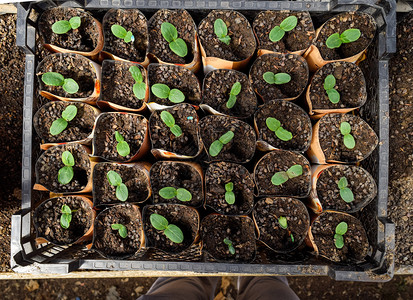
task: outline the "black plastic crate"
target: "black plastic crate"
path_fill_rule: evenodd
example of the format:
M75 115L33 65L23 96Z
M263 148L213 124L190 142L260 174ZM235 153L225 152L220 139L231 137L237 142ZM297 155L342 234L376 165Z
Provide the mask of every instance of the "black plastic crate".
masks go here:
M394 0L385 1L367 0L273 1L189 0L91 0L82 2L56 2L48 1L18 4L17 35L17 43L26 53L26 60L23 121L22 194L22 209L12 217L11 258L11 267L15 272L26 273L66 273L78 270L142 271L173 272L189 275L217 275L230 273L236 275L327 275L337 280L368 281L389 281L394 275L394 226L387 218L389 131L388 98L389 77L388 72L388 59L396 49L396 4ZM312 256L307 252L300 252L281 256L264 249L252 264L243 264L208 262L199 261L199 248L193 247L184 255L166 256L155 251L148 251L137 260L107 260L94 253L90 254L82 250L81 246L60 247L49 244L36 246L31 218L31 210L38 201L38 193L32 190L34 179L32 167L40 152L38 139L33 132L32 118L39 105L36 94L35 69L36 21L41 11L56 5L80 7L90 11L99 18L110 8L138 8L148 17L161 8L177 9L186 8L197 23L212 9L232 9L242 12L251 21L260 10L283 10L310 11L316 29L332 15L346 11L357 10L372 14L378 25L378 32L367 52L367 59L361 62L360 66L365 74L368 94L368 101L360 111L360 115L366 120L379 136L379 145L369 158L362 162L362 166L372 174L378 185L378 195L369 205L356 215L362 222L367 232L373 250L364 263L351 265L335 264Z

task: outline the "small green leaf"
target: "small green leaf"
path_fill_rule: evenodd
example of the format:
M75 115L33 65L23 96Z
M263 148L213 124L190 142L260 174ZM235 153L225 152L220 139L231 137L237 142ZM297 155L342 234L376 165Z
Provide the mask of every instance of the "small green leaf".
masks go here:
M226 238L222 241L227 245L232 245L232 241L227 238Z
M115 131L115 138L117 142L121 142L125 140L124 139L122 135L117 131Z
M63 213L60 218L60 223L61 227L65 229L69 228L71 220L72 220L72 216L71 213L67 214L68 213Z
M341 41L344 43L348 43L353 42L359 39L361 35L361 33L359 29L354 29L354 28L352 29L348 29L343 32L340 36Z
M183 242L184 238L182 230L177 226L173 224L169 224L165 230L164 229L164 233L172 242L177 243L179 244Z
M178 200L185 202L192 200L192 194L187 190L183 188L178 188L177 191L177 196L176 196Z
M65 119L61 118L58 119L54 121L53 122L49 130L50 134L54 136L60 134L63 130L67 128L68 124L68 123Z
M277 84L283 84L287 83L291 81L291 76L289 74L285 73L276 73L274 77L274 83Z
M170 23L166 22L165 22L161 24L161 31L162 35L169 44L178 38L178 33L176 27Z
M225 183L225 188L226 192L232 192L233 190L233 184L234 183L230 182L226 184Z
M184 40L180 38L177 39L173 41L174 42L169 43L169 48L176 54L180 57L184 57L187 56L188 52L188 49L186 44Z
M240 82L235 82L237 83L234 83L231 89L230 94L236 96L241 92L241 89L242 87Z
M63 185L67 184L73 179L74 173L73 168L69 166L66 166L59 169L58 174L58 181Z
M130 154L130 148L127 142L126 141L122 141L118 143L116 147L117 151L120 156L124 157Z
M177 189L173 187L165 187L159 190L159 194L162 198L167 199L171 199L177 196Z
M120 175L116 172L112 170L111 170L107 172L107 178L109 182L112 186L118 186L122 183L122 179Z
M281 215L278 219L278 222L281 228L286 229L287 229L288 225L287 226L287 221L286 217L282 216Z
M286 131L283 127L279 127L275 132L276 136L280 139L284 141L288 141L292 139L293 137L292 133L287 130Z
M227 34L227 36L220 38L218 38L219 40L227 45L229 45L231 40L231 39Z
M136 83L140 83L143 82L143 77L140 68L137 66L131 66L129 69L129 71L131 74Z
M138 83L135 83L133 86L133 92L136 97L141 100L145 99L146 93L146 84L142 82Z
M279 129L281 125L280 121L275 118L271 117L268 117L266 120L266 124L269 129L274 132L275 132Z
M57 34L64 34L68 32L68 31L72 29L71 25L70 25L69 21L63 20L62 20L55 22L52 26L52 31Z
M77 114L77 107L74 105L70 105L66 107L66 108L62 113L62 118L66 120L66 121L70 121L74 119L74 118Z
M70 78L66 78L65 80L64 78L64 82L62 87L67 93L72 94L77 93L79 89L79 86L76 81Z
M274 174L271 179L271 183L274 185L278 186L286 182L289 178L286 172L282 171Z
M340 189L344 188L348 186L348 182L346 178L347 177L341 177L338 183L338 185L339 189Z
M271 84L274 84L275 82L275 74L272 72L266 72L263 74L263 78L267 83Z
M77 16L73 17L69 20L69 21L71 28L72 29L76 29L80 27L81 23L81 18Z
M277 42L281 40L284 36L285 35L285 31L279 26L275 26L270 32L269 35L269 39L273 42Z
M354 137L350 134L346 134L345 136L344 134L343 141L345 146L349 149L353 149L355 146L355 141Z
M342 135L346 135L350 133L351 131L351 127L349 123L347 122L341 122L340 126L340 130Z
M71 214L72 212L72 211L68 205L64 204L63 204L61 208L61 212L64 214Z
M170 93L170 89L167 85L158 83L153 85L152 84L151 90L153 94L157 97L161 99L166 99L168 98Z
M340 249L344 247L344 241L343 236L339 234L335 234L334 237L335 244L336 248Z
M347 203L352 203L350 202L354 201L354 195L350 188L346 187L341 189L340 190L340 197Z
M291 232L290 237L292 242L294 243L295 240L293 235Z
M122 183L116 188L116 196L118 200L122 201L126 201L128 197L128 189L126 185Z
M231 109L235 104L237 99L235 95L231 95L230 94L229 99L226 103L226 107L229 109Z
M228 35L228 29L225 23L222 19L216 19L214 23L214 32L220 41L228 45L230 44L231 39Z
M334 89L330 89L332 90L328 90L327 93L329 99L333 104L337 104L340 100L340 95L338 91Z
M340 235L343 235L347 232L348 228L348 224L345 222L341 222L336 226L335 233L336 233Z
M288 177L291 179L302 175L303 173L303 167L301 165L297 164L292 166L286 171Z
M298 22L298 21L297 17L292 15L284 19L280 24L281 29L283 29L285 31L289 31L293 30L296 26Z
M166 218L158 214L153 213L152 215L151 213L150 220L151 224L155 229L160 230L165 230L168 226L169 223Z
M209 152L210 156L214 157L218 155L222 149L224 145L223 144L223 143L218 140L216 140L211 144L209 148Z
M184 101L185 99L185 95L178 89L172 89L169 94L169 96L168 98L171 102L176 103L180 103Z
M171 113L170 113L167 111L162 111L160 115L161 119L165 124L167 126L170 128L174 126L175 124L175 120Z
M334 33L327 38L326 42L326 46L331 49L338 48L341 46L342 42L342 39L341 41L339 33Z
M219 138L219 140L223 145L227 144L232 140L234 136L234 132L230 131L227 132Z
M327 90L333 89L336 84L336 80L334 76L334 75L331 74L327 76L326 77L324 81L324 89Z
M62 162L63 162L65 166L69 166L70 167L74 166L74 158L71 152L67 151L64 151L62 154Z
M121 224L111 224L112 231L113 230L118 230L119 235L123 238L126 238L127 236L127 230L125 226Z
M235 253L235 248L233 246L232 240L231 242L228 238L226 238L223 240L226 245L228 246L228 251L229 249L230 254L234 255Z
M124 42L128 43L132 41L134 41L135 38L134 37L132 32L130 31L128 31L125 36L124 41Z
M60 73L54 72L47 72L42 75L42 80L46 85L55 86L62 86L64 83L64 77Z
M116 24L115 24L111 26L111 32L117 37L121 39L124 39L127 33L127 30L121 26Z
M226 192L225 195L225 201L229 204L231 205L235 203L235 196L234 192L230 191L232 192Z
M170 126L170 130L176 137L180 137L182 134L183 133L180 127L181 126L175 125L171 127Z

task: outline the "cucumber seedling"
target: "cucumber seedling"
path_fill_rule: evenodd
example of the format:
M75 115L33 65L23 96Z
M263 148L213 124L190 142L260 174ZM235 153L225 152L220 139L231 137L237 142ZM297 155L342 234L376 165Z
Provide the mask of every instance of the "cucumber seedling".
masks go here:
M353 29L348 29L343 32L344 33L338 34L340 33L335 33L329 36L326 41L326 46L331 49L338 48L344 43L350 43L356 41L360 38L361 34L360 30L359 29L351 28Z
M345 178L347 177L341 177L338 183L338 187L340 191L340 196L345 202L349 203L353 201L354 201L354 196L352 191L348 186L348 180Z
M217 140L216 140L211 144L209 148L209 152L210 156L214 157L218 155L222 149L224 145L229 143L233 138L234 137L234 133L232 131L228 131Z
M171 199L176 197L179 200L185 202L189 201L192 199L192 195L188 190L184 188L165 187L159 190L159 194L162 198L167 199Z
M182 131L181 127L179 125L175 124L175 120L171 113L170 113L167 111L162 111L160 116L165 125L169 127L170 131L177 137L179 137L183 134Z
M111 170L107 172L107 178L108 180L111 185L116 187L116 198L121 201L126 201L128 197L128 190L127 186L123 183L122 184L122 179L120 175L116 172L112 170Z
M232 182L228 182L230 183L225 184L225 201L229 204L231 205L235 203L235 195L233 191L234 187L233 183Z
M341 222L336 226L335 231L334 239L335 245L337 249L340 249L344 247L344 240L343 235L347 232L348 228L348 224L345 222Z
M284 36L286 32L293 30L296 27L298 20L296 16L289 16L282 21L279 26L275 26L270 32L269 35L269 39L273 42L277 42L281 40Z
M334 75L331 74L327 76L326 77L324 81L324 88L327 94L329 99L333 104L337 104L340 100L340 96L339 92L333 87L336 85L336 80L334 76Z
M229 253L232 255L236 254L235 253L235 249L233 245L233 242L227 238L226 237L223 241L225 245L226 244L228 247Z
M63 204L61 208L61 212L62 214L60 218L60 223L61 227L65 229L69 228L71 220L72 220L72 213L76 212L78 210L71 210L69 206L65 204Z
M66 91L69 94L73 94L78 92L79 88L79 86L77 82L71 78L64 78L64 76L57 72L48 72L43 74L41 78L43 82L47 85L52 86L61 86L65 92Z
M62 113L60 118L55 120L52 124L49 129L50 134L54 136L60 134L63 130L67 128L68 124L68 122L73 120L76 116L78 111L76 106L74 105L68 105Z
M65 166L59 169L58 174L58 180L60 184L65 185L69 183L70 183L74 176L73 166L75 164L73 155L68 151L64 151L61 157L62 161Z
M231 40L230 36L228 34L228 30L227 26L223 20L221 19L216 19L214 23L214 32L216 36L217 36L219 40L227 45L229 45Z
M178 33L176 27L170 23L166 22L165 22L161 24L161 33L164 38L169 44L169 48L176 54L180 57L184 57L188 54L188 50L187 46L185 42L182 38L178 38Z
M129 71L135 81L134 85L133 86L133 92L136 97L141 100L145 99L146 91L146 85L143 81L143 77L141 71L138 66L131 66L129 69Z
M124 157L130 154L130 148L127 142L125 141L123 136L117 131L115 131L115 138L118 143L116 147L116 149L119 155L123 157Z
M268 117L266 120L266 124L269 130L273 131L278 138L284 141L288 141L292 139L293 136L291 132L285 129L281 126L281 122L275 118L271 117Z
M159 83L152 85L151 90L153 94L157 97L161 99L167 99L173 103L180 103L184 101L185 100L185 96L179 89L173 88L175 89L170 89L167 85Z
M52 31L57 34L64 34L71 30L72 29L76 29L80 27L81 23L81 18L77 16L73 17L68 21L66 20L62 20L55 22L52 26Z
M351 149L353 149L355 146L355 140L353 136L350 132L351 132L351 125L347 122L342 122L340 125L340 131L343 136L343 142L346 148Z
M132 33L131 31L127 31L125 28L120 25L116 24L115 24L111 26L111 31L113 35L121 39L123 39L125 43L134 42L135 38Z
M124 225L120 224L111 224L111 229L114 230L118 230L119 235L123 238L126 238L127 236L127 229Z
M150 215L150 222L153 227L158 230L162 231L168 239L169 239L174 243L175 243L179 244L183 242L184 238L182 230L177 226L173 224L169 224L168 220L164 217L158 214L154 213Z
M231 89L229 98L227 102L226 101L226 106L229 110L230 109L235 105L237 99L237 95L241 92L241 89L242 87L240 82L235 82L237 83L234 83Z
M274 174L271 179L272 184L277 186L281 185L286 182L290 179L300 176L303 174L303 170L302 166L297 164L292 166L286 171L281 171Z
M272 72L266 72L263 74L263 78L267 83L272 84L276 84L278 85L287 83L291 81L291 77L289 74L285 73L279 73L275 74Z

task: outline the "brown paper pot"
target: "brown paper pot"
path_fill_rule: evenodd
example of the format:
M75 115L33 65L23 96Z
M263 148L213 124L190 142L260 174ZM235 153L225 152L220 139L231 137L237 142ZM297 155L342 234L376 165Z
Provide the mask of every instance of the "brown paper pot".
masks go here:
M37 244L48 242L58 245L80 244L92 240L92 237L94 229L94 221L96 213L93 209L93 204L88 198L81 196L69 196L57 197L46 200L39 205L35 210L33 214L33 221L36 232L36 240ZM63 204L67 205L73 210L82 210L86 215L86 223L79 217L79 213L75 212L72 213L72 219L68 228L66 229L62 228L60 224L61 208Z
M97 55L102 50L104 41L103 40L103 31L101 23L94 18L87 12L76 8L62 7L55 7L45 11L40 17L38 27L40 29L40 33L44 41L44 47L53 52L66 53L74 53L85 56L92 57ZM53 33L52 28L53 23L62 20L68 20L75 16L81 17L81 25L78 29L72 30L65 34L60 35ZM66 41L72 40L77 42L82 39L93 40L92 45L88 45L88 48L84 47L80 49L75 45L66 47L59 44L59 35ZM91 32L86 33L87 29L91 31ZM49 17L51 21L47 21Z
M142 203L151 197L151 189L149 175L149 171L151 167L151 164L147 162L143 162L123 164L117 163L102 162L97 164L96 165L93 172L93 201L95 207L105 205L113 205L125 203ZM116 187L110 184L107 178L107 173L112 170L116 172L122 178L122 182L127 186L128 192L128 197L124 203L116 197Z
M101 67L96 63L81 55L72 53L56 53L47 56L39 63L36 69L36 73L39 83L40 95L50 100L58 100L76 102L82 102L94 105L100 94L101 82ZM73 78L79 85L79 91L74 94L67 94L61 86L56 87L46 86L41 79L41 76L47 72L57 72L62 74L66 78Z
M100 110L90 105L84 103L74 102L73 103L60 101L54 101L45 104L35 113L33 120L33 125L42 142L40 146L41 150L46 150L51 147L64 143L76 143L90 145L91 139L96 117L100 114ZM59 118L63 110L70 105L74 105L78 108L78 112L76 116L73 120L68 122L68 127L61 133L55 136L52 136L49 131L52 122ZM67 132L74 133L77 135L73 140L69 140L61 134ZM57 107L60 115L51 114L49 108Z
M96 104L103 109L112 109L117 111L138 112L144 111L149 97L149 91L148 78L146 70L143 66L133 63L124 61L104 60L102 64L102 88L100 97ZM140 70L143 77L143 81L146 86L146 91L144 99L138 99L133 92L133 85L136 83L128 69L133 66L137 66Z
M361 222L354 217L346 213L326 210L313 221L308 232L308 239L315 251L316 255L324 257L334 262L361 262L370 253L370 248L365 230ZM334 240L335 230L336 226L341 222L346 222L348 225L348 231L343 235L344 241L344 247L340 249L336 248Z
M358 60L370 44L374 37L376 30L376 24L374 19L371 15L361 12L355 11L353 12L346 12L333 17L324 23L321 27L316 30L316 37L309 49L304 54L311 72L314 72L326 64L335 61L344 61L354 63ZM328 49L325 45L325 40L333 33L337 32L338 24L345 24L343 29L340 33L347 29L354 28L354 24L355 20L360 20L360 18L365 18L364 21L368 22L369 34L367 37L366 32L362 30L362 35L360 41L352 42L354 43L362 41L363 42L361 51L348 55L344 58L336 59L324 59L320 51L320 46ZM328 25L333 25L335 29L333 29ZM320 40L322 36L324 40ZM343 48L343 45L339 48L338 49Z
M92 156L99 157L109 161L125 162L131 162L137 160L146 154L150 148L149 129L148 120L144 117L142 115L122 112L106 112L108 113L103 113L97 118L93 134L92 149L93 149ZM116 148L117 142L115 138L115 131L118 131L125 139L125 141L129 144L131 152L128 156L123 157L118 154ZM125 138L125 134L137 134L130 138Z
M200 47L201 51L203 67L205 74L215 69L230 69L241 70L246 68L256 49L256 41L251 26L245 16L236 11L228 10L213 10L200 23L198 32L199 32ZM229 46L219 40L214 32L214 23L216 19L221 19L226 23L231 40ZM219 45L218 50L211 51L206 45Z
M150 178L153 195L152 199L154 204L165 203L186 205L198 208L204 204L204 173L201 166L197 163L191 162L167 161L158 161L152 165L150 172ZM181 201L175 197L171 199L165 199L160 196L159 191L165 187L169 187L182 188L187 189L191 194L193 198L189 201Z
M90 149L83 145L73 143L68 144L64 144L52 147L45 151L38 159L35 165L36 183L33 188L37 190L49 191L56 194L65 194L90 193L92 190L92 177L93 169L96 163L89 158ZM60 168L65 167L60 157L65 150L71 152L74 157L75 165L73 166L74 176L71 182L65 185L60 184L58 181L58 172Z
M306 11L301 12L284 10L286 11L264 11L259 13L255 18L253 22L253 27L254 33L258 42L258 47L257 56L270 53L291 53L301 55L307 50L315 36L315 32L310 13ZM277 42L272 42L269 38L269 33L275 26L279 26L281 22L289 16L296 16L298 20L297 26L293 30L286 32L283 38Z
M359 67L352 63L341 61L326 64L315 73L306 92L306 101L309 108L309 114L314 115L315 113L317 119L328 113L346 113L354 110L364 105L367 99L366 83L363 73ZM333 75L336 79L336 84L335 89L340 93L340 101L336 104L332 103L329 99L324 87L325 78L330 75Z
M97 251L102 256L109 259L125 259L133 256L140 252L145 245L145 239L141 214L138 206L127 203L106 208L98 214L95 221L95 228L93 238L93 249ZM113 230L111 227L112 224L121 224L125 226L127 230L127 235L124 239L120 236L118 230Z
M100 60L108 59L129 62L134 62L146 67L149 65L149 58L147 57L148 49L148 33L147 20L143 13L137 9L117 9L111 8L105 15L103 19L104 43L103 50L100 55ZM127 31L131 31L135 39L134 41L127 43L123 40L114 36L111 30L111 26L116 24L124 27Z
M363 160L371 154L378 144L378 139L377 135L371 127L363 120L360 117L348 114L327 114L320 119L313 127L312 139L310 147L306 153L312 162L317 164L336 163L355 163ZM343 140L343 136L340 131L340 126L341 122L348 122L351 126L352 130L351 133L355 139L356 145L351 151L344 146ZM357 131L354 133L354 126L357 126Z
M164 9L160 9L148 20L149 40L149 58L161 64L170 64L184 67L195 73L201 68L201 60L199 50L196 24L194 22L189 13L183 9L172 10ZM172 24L177 28L178 34L178 38L182 38L186 43L188 47L188 55L192 54L192 61L179 62L175 60L180 58L170 50L167 57L162 57L166 55L161 53L162 49L169 49L169 44L162 36L160 27L163 22L168 22ZM161 47L154 44L154 40L159 40L162 46ZM189 26L185 26L184 21L188 22ZM178 20L183 22L177 22Z

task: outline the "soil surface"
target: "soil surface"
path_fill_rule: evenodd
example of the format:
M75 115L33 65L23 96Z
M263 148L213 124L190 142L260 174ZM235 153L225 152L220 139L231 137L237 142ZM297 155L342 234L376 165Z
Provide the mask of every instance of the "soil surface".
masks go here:
M312 109L328 109L349 108L358 107L364 104L367 99L366 82L362 71L358 66L352 63L344 62L333 62L325 65L317 71L312 80L311 83L309 96L312 104ZM333 75L336 80L336 84L333 88L338 91L340 95L340 101L335 104L330 101L324 87L325 78L329 75Z
M310 118L306 112L296 104L282 100L274 100L264 104L264 105L259 108L255 114L254 120L258 128L258 134L259 138L275 148L286 150L305 152L308 148L310 146L312 134L312 127ZM275 118L281 122L281 127L292 133L292 139L288 141L284 141L278 138L275 133L268 128L266 124L266 119L270 117Z
M142 62L146 59L148 44L148 37L147 18L137 9L110 9L106 14L103 21L104 41L104 45L103 50L123 59L135 62ZM111 26L116 24L121 26L127 30L125 31L131 31L135 40L127 43L124 40L114 36L111 30Z
M110 184L107 178L107 173L112 170L119 174L122 179L122 181L126 186L128 190L128 198L125 202L132 203L140 203L144 201L149 197L150 185L149 179L141 168L136 165L125 165L113 163L99 163L94 167L93 176L94 206L113 204L118 204L122 203L116 196L116 187Z
M94 109L90 105L83 103L57 101L52 101L42 106L35 115L33 119L33 125L37 133L44 143L53 143L77 141L85 139L91 135L95 121ZM62 132L57 135L50 135L50 128L54 121L62 117L62 112L70 105L75 105L77 109L77 113L74 119L68 122L68 126Z
M257 105L257 98L252 88L247 75L236 70L218 69L208 73L204 79L203 86L203 103L211 107L222 114L240 118L248 118L256 111ZM236 97L235 105L229 109L226 105L229 99L231 90L233 86L237 81L241 84L241 91Z
M138 207L127 204L117 205L107 209L98 214L95 223L93 247L105 257L114 259L117 258L126 258L132 256L140 250L143 232L142 218ZM118 230L113 230L111 227L112 224L121 224L125 226L127 231L127 235L125 238L121 237Z
M325 156L326 161L338 161L351 163L363 160L375 149L378 143L378 137L371 127L362 119L360 117L348 114L328 114L320 119L319 135L319 140L321 148ZM349 149L344 145L343 138L340 129L340 124L343 122L348 122L351 127L351 134L355 140L355 146L353 149Z
M304 90L307 85L309 75L308 66L305 60L300 56L293 54L279 54L273 53L263 55L257 58L251 67L249 75L250 80L254 89L263 100L265 102L272 100L285 99L298 97ZM281 73L286 73L290 75L291 79L288 83L282 84L268 84L263 78L263 74L267 72L273 72L274 74Z
M98 25L89 13L79 9L64 7L57 7L46 10L40 17L38 27L45 43L61 47L66 49L85 52L93 51L97 47L99 39L99 34ZM81 17L81 24L79 28L70 30L64 34L57 34L52 31L52 25L56 22L62 20L68 21L75 16Z
M318 36L314 42L314 44L319 50L323 59L326 60L334 60L341 59L353 56L366 49L373 39L376 32L376 24L371 16L358 12L346 12L334 17L326 22L326 23L320 31ZM337 32L341 34L346 30L352 28L358 28L361 32L361 36L357 41L349 43L344 43L338 48L330 49L326 46L325 42L329 36Z
M136 82L129 70L130 66L137 66L141 72L144 84L146 81L146 70L141 65L119 61L114 61L104 60L102 66L102 88L100 100L111 102L128 108L137 109L141 108L144 102L143 100L136 97L133 91L133 86Z
M311 231L316 245L321 256L323 256L335 262L358 262L363 260L367 256L369 249L369 245L366 233L360 221L352 216L336 213L330 213L326 212L319 216L311 225ZM340 249L336 248L334 240L335 230L337 225L342 222L346 222L348 226L347 232L343 235L344 241L344 247Z
M302 155L291 151L279 150L274 150L267 154L256 164L254 174L259 196L269 195L280 196L305 197L309 195L311 185L310 178L311 177L310 164L306 158ZM288 180L281 185L277 186L272 184L271 179L274 174L281 171L287 171L292 166L297 164L301 165L303 169L303 174L294 178Z
M303 241L307 235L310 224L310 218L306 206L299 200L293 198L281 197L275 198L264 198L258 201L255 205L253 215L255 223L259 231L259 235L258 239L277 252L290 252L299 246ZM287 228L285 229L280 226L278 220L281 216L285 217L287 221ZM291 237L292 233L294 242Z
M252 176L245 167L234 163L218 162L210 165L205 175L206 197L206 205L212 208L219 213L226 215L245 215L249 214L253 207L254 201L254 189L255 185ZM233 192L235 195L235 204L228 204L225 199L225 185L231 181L233 184Z
M309 12L278 11L263 11L257 15L253 23L253 29L258 41L258 49L266 49L275 52L286 53L303 50L307 49L310 45L315 36L315 32L312 20ZM271 31L275 26L279 26L283 20L290 16L296 16L298 20L296 27L290 31L285 32L284 38L277 42L273 42L268 38Z
M256 246L255 241L254 222L248 217L244 217L216 215L209 215L203 219L201 226L201 233L203 244L205 251L219 261L240 262L247 262L253 260L255 256ZM231 241L235 250L235 254L230 254L228 245L224 243L224 239L228 238Z
M207 16L199 25L199 39L205 51L207 57L215 57L231 61L241 61L253 55L256 48L256 41L250 24L246 18L239 12L227 10L212 10ZM227 27L228 35L231 39L229 45L226 44L218 39L218 37L214 32L214 22L218 19L222 19Z
M152 193L153 203L167 203L180 204L198 207L202 205L204 201L203 188L203 179L195 167L183 162L158 161L151 167L150 174L150 178ZM159 194L159 190L165 187L184 188L190 192L192 196L192 200L183 202L176 198L168 199L162 198Z
M57 245L66 245L74 243L86 233L93 224L94 218L91 206L80 197L72 196L68 196L66 197L60 197L45 201L35 210L33 217L33 221L37 231L37 237L43 237L49 241ZM61 226L60 219L62 215L62 205L67 205L72 211L72 218L69 227L66 229Z

